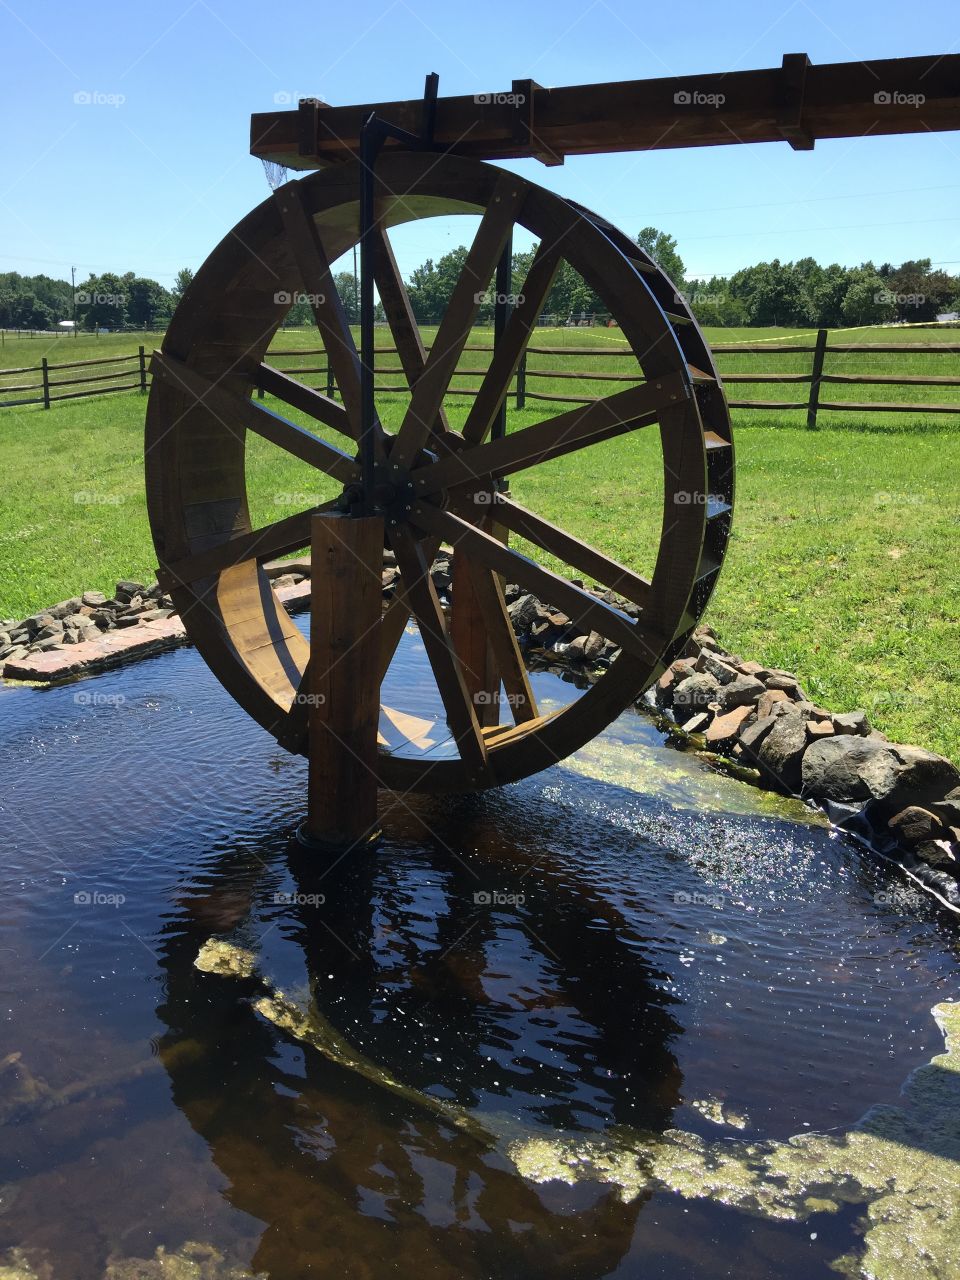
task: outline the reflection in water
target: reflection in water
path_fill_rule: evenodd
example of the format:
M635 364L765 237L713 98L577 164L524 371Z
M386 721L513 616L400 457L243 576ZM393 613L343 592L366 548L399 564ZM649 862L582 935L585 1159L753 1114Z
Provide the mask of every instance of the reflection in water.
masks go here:
M757 794L664 747L650 723L630 714L571 763L501 792L463 799L390 798L382 850L329 868L290 858L289 836L302 809L304 765L282 755L225 699L191 649L97 679L112 702L79 707L69 689L0 694L4 851L0 865L0 1277L15 1247L43 1280L226 1280L234 1267L282 1280L305 1276L536 1277L827 1280L832 1260L859 1250L858 1204L831 1213L815 1203L808 1221L758 1218L747 1171L742 1197L702 1199L704 1161L753 1149L776 1153L793 1134L847 1131L873 1102L897 1106L900 1081L941 1048L929 1007L956 995L956 943L922 900L886 884L802 810ZM194 964L212 937L251 952L256 965L224 977ZM694 1137L686 1165L650 1181L650 1163L679 1130ZM574 1151L562 1182L550 1176L550 1154ZM538 697L563 698L559 682L538 676Z
M206 931L178 932L164 948L168 999L160 1011L170 1030L159 1046L179 1106L210 1145L213 1158L229 1180L231 1203L267 1223L251 1266L279 1275L385 1274L394 1262L399 1228L409 1275L605 1275L628 1251L641 1201L626 1205L610 1192L538 1189L522 1181L505 1153L506 1143L531 1130L528 1111L549 1125L598 1128L608 1121L666 1124L679 1098L679 1071L667 1042L681 1030L668 1011L671 999L658 988L626 921L542 870L537 903L553 888L553 910L512 906L510 914L474 902L472 884L503 870L478 861L422 873L436 900L417 931L399 933L413 888L385 849L319 877L301 864L295 893L274 889L267 897L296 898L296 917L284 912L286 941L302 948L311 990L303 999L321 1011L326 1003L353 1011L353 1032L366 1043L363 1056L337 1031L326 1055L258 1019L255 1003L262 984L242 979L198 976L189 965ZM276 872L255 859L225 858L211 878L233 891L244 879L276 882ZM627 976L631 999L595 998L604 973ZM337 902L335 932L318 920L315 896ZM324 1165L335 1153L339 1176L331 1180ZM236 921L233 934L243 940L248 921ZM525 1040L516 1030L524 1021L533 1024Z

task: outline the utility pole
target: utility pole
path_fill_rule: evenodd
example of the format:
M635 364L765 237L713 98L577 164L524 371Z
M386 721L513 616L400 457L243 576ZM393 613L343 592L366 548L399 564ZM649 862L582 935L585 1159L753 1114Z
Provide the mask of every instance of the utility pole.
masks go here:
M77 308L76 297L75 276L76 270L75 266L71 266L72 300L72 315L74 336L76 337L77 331L77 325L76 323L77 315L76 306Z

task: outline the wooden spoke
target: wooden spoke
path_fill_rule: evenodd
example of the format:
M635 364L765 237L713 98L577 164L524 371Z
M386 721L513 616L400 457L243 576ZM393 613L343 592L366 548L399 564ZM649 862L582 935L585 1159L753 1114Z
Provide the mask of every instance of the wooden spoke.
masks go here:
M275 193L274 198L279 208L290 247L295 260L343 400L352 435L359 440L361 420L360 389L360 360L343 305L334 281L327 255L313 219L304 206L300 181L293 181L283 185Z
M481 487L492 477L507 475L656 421L660 412L685 400L689 394L689 386L679 374L672 374L614 394L586 406L569 411L498 439L468 449L420 469L414 476L418 494L428 495L443 489L477 482Z
M401 527L390 531L389 537L395 552L407 599L417 621L426 651L434 673L449 723L462 759L473 775L479 776L486 771L486 749L475 711L458 658L453 649L443 612L433 584L422 548L407 528Z
M523 586L541 599L563 609L573 620L611 640L627 652L646 661L657 658L666 641L645 625L642 629L623 614L550 570L546 569L450 512L439 509L423 502L416 502L410 518L417 527L440 536L456 549L462 549L473 561L490 569Z
M165 591L192 583L254 558L261 560L287 555L308 545L310 541L310 520L316 512L334 509L336 503L330 502L309 510L302 511L266 526L235 536L216 546L192 554L172 563L161 565L158 574L158 580Z
M358 476L358 467L351 457L280 415L249 399L233 392L197 373L179 361L158 351L153 354L152 375L166 379L172 385L195 397L197 403L206 407L227 426L236 423L237 427L250 430L344 484L351 484Z
M524 183L510 174L502 174L484 214L421 374L414 388L410 404L391 454L393 460L404 466L409 466L427 439L436 421L452 377L480 306L483 292L487 289L508 238L523 197Z
M469 578L483 621L482 633L488 641L493 652L496 668L502 680L515 723L520 724L536 719L539 713L520 648L507 610L501 579L496 573L463 557L464 569ZM454 551L455 561L463 553Z
M306 413L318 421L348 436L353 436L346 410L334 400L268 364L262 363L259 367L256 380L261 389Z
M572 568L594 579L625 599L642 608L649 600L650 582L646 579L503 495L497 495L493 508L497 521Z
M548 248L542 243L538 248L521 291L522 300L514 307L470 411L462 433L469 443L478 444L485 438L504 400L562 260L560 249L554 244Z

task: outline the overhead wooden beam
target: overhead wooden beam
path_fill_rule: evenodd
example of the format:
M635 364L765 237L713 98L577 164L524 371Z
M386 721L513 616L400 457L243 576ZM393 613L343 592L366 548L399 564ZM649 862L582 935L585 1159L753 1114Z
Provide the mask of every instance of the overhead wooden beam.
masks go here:
M509 91L437 98L434 137L437 148L489 161L532 156L553 164L569 155L782 141L807 149L816 139L960 130L960 53L811 66L805 54L786 54L781 67L546 89L529 80L515 81ZM422 116L422 99L332 107L309 98L296 109L254 114L251 119L251 154L295 169L313 169L346 160L358 152L360 125L372 111L391 123L417 134Z

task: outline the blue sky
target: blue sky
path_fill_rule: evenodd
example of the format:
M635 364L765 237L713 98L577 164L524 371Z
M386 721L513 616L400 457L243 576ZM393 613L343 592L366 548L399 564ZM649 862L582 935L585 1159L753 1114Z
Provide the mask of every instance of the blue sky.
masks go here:
M334 104L419 96L426 71L440 72L440 94L508 91L512 79L530 76L548 86L778 65L784 52L806 51L815 63L939 53L960 49L960 8L955 1L776 0L646 6L624 0L486 0L480 5L441 0L329 3L174 0L150 7L105 0L90 5L0 0L5 118L3 174L0 178L0 269L69 277L69 271L132 270L170 284L179 266L197 266L233 224L269 193L261 165L248 154L249 115L273 108L276 94L319 96ZM691 275L726 274L760 258L813 256L824 262L896 261L926 255L960 272L960 133L818 142L813 153L793 152L786 143L576 158L553 170L527 160L510 167L599 211L632 234L650 222L674 234ZM403 272L467 239L463 228L446 221L441 226L412 228L397 246ZM74 95L87 93L99 100L78 104Z

